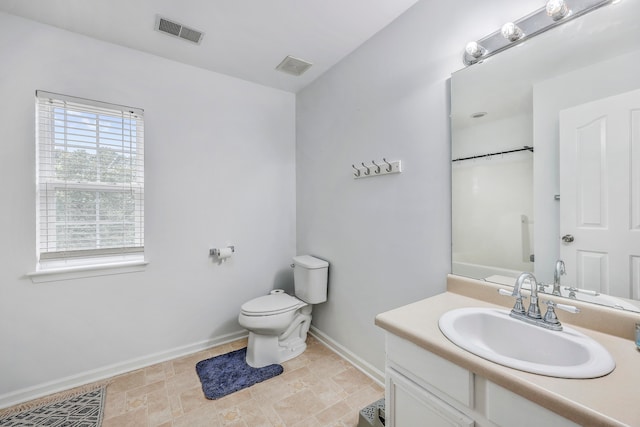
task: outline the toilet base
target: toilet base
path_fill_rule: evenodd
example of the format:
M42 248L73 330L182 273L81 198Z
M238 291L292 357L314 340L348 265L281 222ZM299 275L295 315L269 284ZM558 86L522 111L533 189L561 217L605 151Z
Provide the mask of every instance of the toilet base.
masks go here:
M246 358L247 364L252 367L257 368L263 367L272 364L278 364L287 361L296 357L303 353L307 347L306 342L299 337L292 337L284 342L279 342L278 336L272 336L262 335L250 332L248 342Z
M311 307L308 306L302 309L296 316L294 321L286 331L279 335L266 335L253 332L249 332L246 360L247 364L252 367L257 368L263 367L272 364L278 364L287 361L296 357L303 353L307 347L306 342L307 334L311 321Z

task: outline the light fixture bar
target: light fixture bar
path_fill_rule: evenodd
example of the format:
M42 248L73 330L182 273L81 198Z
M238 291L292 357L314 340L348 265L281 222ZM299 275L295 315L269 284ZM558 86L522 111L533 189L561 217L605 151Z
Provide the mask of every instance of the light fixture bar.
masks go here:
M518 44L550 29L611 3L614 0L566 0L567 13L561 18L549 16L546 6L539 9L528 15L513 22L514 26L520 29L522 36L517 38L514 36L512 40L503 35L501 29L475 42L485 50L481 56L473 56L465 49L463 56L463 61L465 65L472 65L500 52L510 47ZM558 3L556 0L549 0Z

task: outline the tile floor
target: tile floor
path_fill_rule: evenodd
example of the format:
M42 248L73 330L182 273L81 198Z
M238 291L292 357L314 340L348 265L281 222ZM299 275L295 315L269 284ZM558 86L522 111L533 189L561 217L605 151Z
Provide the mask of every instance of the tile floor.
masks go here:
M204 426L281 427L357 426L359 410L384 396L384 389L310 335L307 350L300 356L283 364L284 371L281 375L217 400L207 400L204 396L194 366L199 361L246 346L246 340L237 341L174 360L158 364L113 378L108 387L103 427L153 427Z

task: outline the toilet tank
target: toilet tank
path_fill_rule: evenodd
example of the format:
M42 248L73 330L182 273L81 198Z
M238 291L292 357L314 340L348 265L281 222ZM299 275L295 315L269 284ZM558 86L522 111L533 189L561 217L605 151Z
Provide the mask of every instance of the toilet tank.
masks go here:
M310 304L315 304L327 301L328 262L309 255L301 255L293 258L294 268L294 287L296 297Z

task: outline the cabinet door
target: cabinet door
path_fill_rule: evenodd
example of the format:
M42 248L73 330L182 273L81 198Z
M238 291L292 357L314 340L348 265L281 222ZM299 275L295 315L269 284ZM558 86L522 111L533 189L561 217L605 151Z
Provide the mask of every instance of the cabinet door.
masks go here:
M392 369L387 369L387 376L387 427L417 427L421 426L436 427L471 427L475 425L474 421L439 398Z

